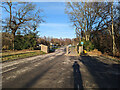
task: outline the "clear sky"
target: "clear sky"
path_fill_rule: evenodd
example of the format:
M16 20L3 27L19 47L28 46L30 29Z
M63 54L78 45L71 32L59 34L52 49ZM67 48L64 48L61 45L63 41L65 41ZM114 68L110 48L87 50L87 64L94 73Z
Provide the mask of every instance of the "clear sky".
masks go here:
M40 31L39 34L41 37L45 36L49 37L48 36L56 38L75 38L75 31L71 23L70 22L68 17L66 13L65 15L65 9L64 11L65 7L65 3L63 2L39 2L35 4L37 4L37 6L38 6L42 9L44 10L44 15L46 16L45 21L46 21L45 23L41 23L40 26L37 30Z
M38 28L36 29L40 32L37 34L41 37L47 36L46 37L50 36L48 37L59 38L75 38L75 30L70 21L67 14L65 14L65 2L32 2L34 3L38 6L35 7L42 9L43 11L42 15L43 13L45 17L45 19L44 17L45 22L40 24ZM2 9L2 18L4 18L8 16L8 13L6 12Z

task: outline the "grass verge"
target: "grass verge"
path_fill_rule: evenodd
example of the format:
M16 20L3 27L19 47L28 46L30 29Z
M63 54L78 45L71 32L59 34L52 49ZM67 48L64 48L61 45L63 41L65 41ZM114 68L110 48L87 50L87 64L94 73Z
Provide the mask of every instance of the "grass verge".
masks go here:
M111 59L109 60L115 61L119 63L120 63L120 58L113 57L108 55L103 55L101 56L106 58L107 59Z
M45 52L39 51L35 51L31 52L19 53L14 54L4 55L2 57L2 62L5 62L11 60L20 59L29 57L39 55L45 54Z

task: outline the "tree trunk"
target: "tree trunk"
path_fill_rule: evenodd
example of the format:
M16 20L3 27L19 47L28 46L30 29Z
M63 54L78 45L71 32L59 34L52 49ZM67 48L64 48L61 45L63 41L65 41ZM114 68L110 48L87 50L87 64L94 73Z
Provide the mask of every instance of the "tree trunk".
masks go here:
M81 36L79 36L79 41L81 41Z
M14 51L15 49L15 44L14 46L15 36L15 31L13 29L12 34L12 45Z
M9 30L11 28L11 24L12 16L12 4L11 0L10 0L10 4L9 2L7 2L9 6L10 14L9 27L10 27Z
M111 8L111 12L112 24L112 33L113 45L113 56L115 56L116 50L115 52L116 47L115 42L115 36L113 24L113 2Z

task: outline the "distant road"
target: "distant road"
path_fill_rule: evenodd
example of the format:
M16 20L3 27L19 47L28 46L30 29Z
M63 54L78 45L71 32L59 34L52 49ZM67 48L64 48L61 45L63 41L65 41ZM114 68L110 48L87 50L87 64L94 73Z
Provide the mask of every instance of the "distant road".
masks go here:
M2 80L3 88L75 88L73 87L82 88L120 88L119 84L120 82L119 78L120 74L120 64L118 64L118 63L105 58L101 56L97 57L83 56L82 57L78 56L65 56L65 48L62 48L58 49L53 53L46 54L28 58L16 60L15 61L5 62L2 64L3 68L2 75Z

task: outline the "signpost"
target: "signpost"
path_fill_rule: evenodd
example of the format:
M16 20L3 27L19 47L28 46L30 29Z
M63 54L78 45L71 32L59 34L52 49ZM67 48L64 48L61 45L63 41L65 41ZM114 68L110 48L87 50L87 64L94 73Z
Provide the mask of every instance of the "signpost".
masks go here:
M84 43L85 42L81 42L82 46Z

